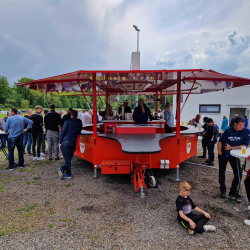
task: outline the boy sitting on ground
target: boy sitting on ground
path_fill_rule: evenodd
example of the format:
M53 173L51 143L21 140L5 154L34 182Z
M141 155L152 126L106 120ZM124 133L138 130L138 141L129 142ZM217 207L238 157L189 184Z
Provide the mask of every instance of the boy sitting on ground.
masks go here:
M189 196L192 188L191 187L187 182L181 182L179 186L180 192L179 196L177 198L176 203L177 211L178 215L177 218L180 224L184 227L188 229L189 234L193 234L195 232L193 231L200 233L211 231L216 231L216 227L209 225L205 225L211 218L211 216L206 212L196 206L193 202ZM202 213L202 215L193 214L191 209L193 209L198 212Z

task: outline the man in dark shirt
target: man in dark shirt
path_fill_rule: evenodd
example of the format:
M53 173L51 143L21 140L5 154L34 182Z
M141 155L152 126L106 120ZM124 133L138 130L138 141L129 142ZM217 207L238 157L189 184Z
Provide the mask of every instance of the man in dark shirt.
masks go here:
M24 138L23 142L24 154L26 154L25 149L27 143L27 153L28 155L32 155L31 152L31 148L32 140L31 131L32 129L31 128L25 132L24 133ZM26 108L26 115L24 117L30 120L31 120L32 110L28 108L27 110ZM29 125L27 124L26 123L25 128Z
M60 114L59 115L56 111L55 113L55 106L54 104L50 104L49 109L50 107L50 112L47 113L44 118L45 127L47 132L48 152L49 156L48 160L52 160L52 143L54 144L55 160L60 160L59 155L59 132L61 132L61 122L62 122Z
M209 118L206 120L207 128L205 132L203 132L204 137L205 135L206 145L208 150L209 160L206 161L208 166L214 166L214 147L217 142L217 137L218 133L217 126L216 126L211 118Z
M60 139L61 150L63 155L64 161L63 165L58 170L59 177L62 179L65 178L72 178L71 171L71 160L73 156L76 149L76 144L78 135L81 133L82 127L82 123L80 119L77 119L77 111L71 111L71 119L66 121L61 132ZM65 170L67 172L64 174Z
M234 176L231 186L229 194L229 198L237 198L239 197L237 189L239 182L238 170L239 171L241 179L242 173L241 167L237 168L237 160L240 167L240 160L237 158L230 155L230 150L237 149L241 149L241 145L249 146L249 141L250 131L246 128L244 128L244 119L239 116L234 119L234 123L235 122L233 127L227 129L222 135L218 143L218 149L219 171L219 179L221 195L219 196L222 198L226 198L226 194L225 175L227 163L229 162L233 170Z
M62 128L66 120L69 120L71 117L71 113L73 110L74 109L70 108L67 110L67 114L63 116L62 121Z
M206 158L207 149L206 140L206 135L204 134L202 138L202 142L203 154L202 156L198 156L198 158ZM204 117L203 120L204 123L203 126L204 131L206 131L208 127L208 124L207 126L206 122L208 118L209 117Z
M128 101L126 100L124 100L124 104L120 106L118 112L122 117L122 119L125 119L125 113L131 113L131 107L128 106Z
M32 138L33 142L32 147L33 156L33 160L43 160L46 158L43 158L44 154L42 153L41 152L41 147L43 132L43 117L41 114L41 113L43 109L41 106L36 106L35 109L36 113L31 116L31 120L33 121L32 129L31 134L32 132ZM36 143L37 145L37 154L36 151Z

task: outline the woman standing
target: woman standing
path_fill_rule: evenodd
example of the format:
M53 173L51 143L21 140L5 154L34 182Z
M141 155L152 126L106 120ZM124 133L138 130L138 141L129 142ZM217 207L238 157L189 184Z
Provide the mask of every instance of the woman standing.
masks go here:
M135 122L135 124L147 124L148 118L149 118L151 122L153 118L152 116L149 108L144 104L144 100L142 99L141 98L138 102L138 106L135 109L133 115L133 119Z
M222 131L223 129L223 134L227 128L228 130L228 120L225 115L224 117L223 115L223 119L221 127Z

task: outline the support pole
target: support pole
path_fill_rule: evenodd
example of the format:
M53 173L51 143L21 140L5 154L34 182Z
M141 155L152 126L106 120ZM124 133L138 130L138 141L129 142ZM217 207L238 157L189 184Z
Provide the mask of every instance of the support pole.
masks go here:
M158 101L157 103L158 96L158 92L156 92L155 96L156 100L155 105L155 112L157 112L158 108Z
M177 110L176 115L177 113L176 122L176 131L177 143L179 146L180 134L180 114L181 98L181 72L177 72ZM180 152L179 153L180 155Z
M94 142L96 141L97 135L97 115L96 100L96 73L93 73L93 130Z

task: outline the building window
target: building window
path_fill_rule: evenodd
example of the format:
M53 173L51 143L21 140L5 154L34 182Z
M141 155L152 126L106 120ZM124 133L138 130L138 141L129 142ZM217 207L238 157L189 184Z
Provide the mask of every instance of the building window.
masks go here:
M220 113L221 107L221 105L220 104L216 105L205 105L201 104L203 105L199 105L199 113Z

